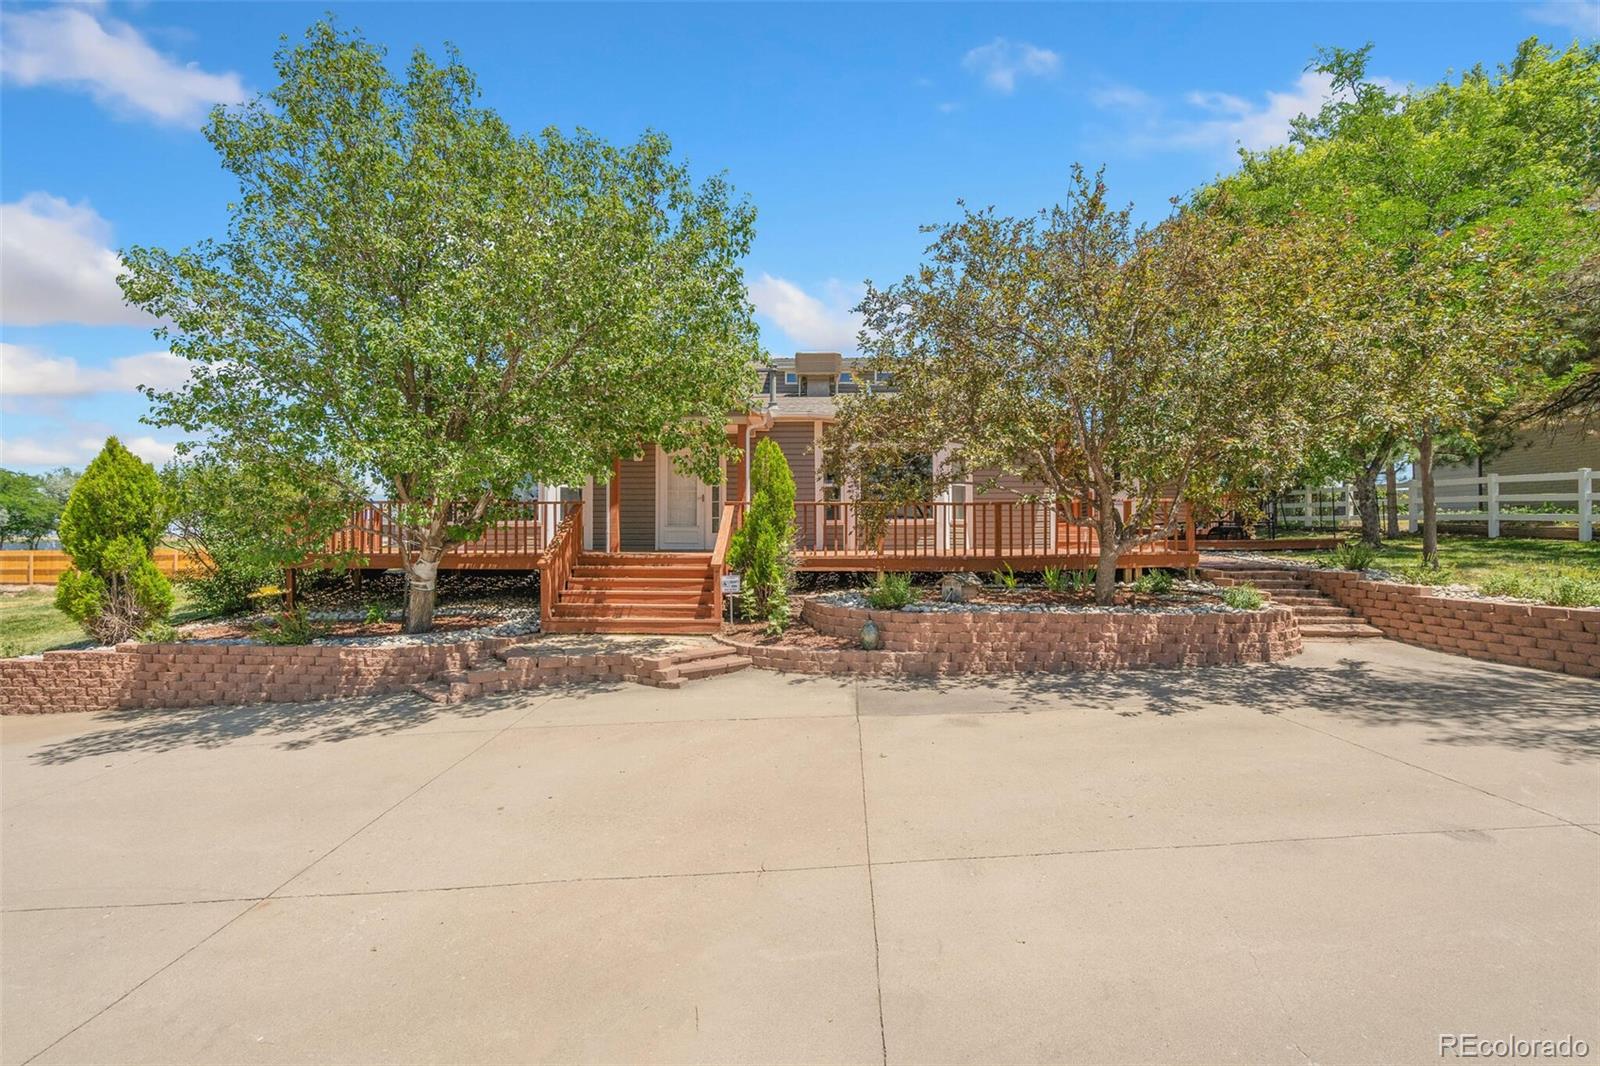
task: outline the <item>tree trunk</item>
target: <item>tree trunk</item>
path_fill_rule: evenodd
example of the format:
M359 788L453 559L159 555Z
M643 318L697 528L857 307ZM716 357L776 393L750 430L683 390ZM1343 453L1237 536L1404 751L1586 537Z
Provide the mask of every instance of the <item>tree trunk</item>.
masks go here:
M1361 524L1361 541L1370 546L1376 548L1381 546L1382 540L1376 477L1379 460L1365 462L1356 480L1354 495Z
M1117 560L1119 553L1119 540L1114 511L1115 502L1112 498L1099 504L1098 529L1099 549L1095 585L1095 602L1101 606L1112 606L1115 600Z
M1423 564L1429 566L1438 567L1438 546L1435 491L1433 471L1433 443L1431 432L1424 432L1418 442L1417 474L1412 479L1421 481L1423 550Z
M1398 501L1397 478L1395 464L1391 461L1385 464L1386 488L1386 536L1392 539L1398 538L1400 534L1400 527L1398 511Z
M436 586L439 558L443 555L443 544L425 543L414 558L406 562L407 590L404 614L403 632L407 634L427 633L431 630L436 599Z

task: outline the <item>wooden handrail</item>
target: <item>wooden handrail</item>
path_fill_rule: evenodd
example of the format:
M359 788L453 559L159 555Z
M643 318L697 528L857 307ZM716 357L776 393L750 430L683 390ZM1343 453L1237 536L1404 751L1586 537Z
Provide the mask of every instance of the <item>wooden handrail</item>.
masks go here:
M540 572L540 605L541 629L548 629L561 591L583 549L583 506L581 501L567 501L562 505L565 513L541 559Z
M713 598L717 618L722 618L725 606L721 579L726 570L726 557L731 538L738 525L742 523L744 503L731 501L724 503L720 513L718 533L713 549L710 563L713 586Z

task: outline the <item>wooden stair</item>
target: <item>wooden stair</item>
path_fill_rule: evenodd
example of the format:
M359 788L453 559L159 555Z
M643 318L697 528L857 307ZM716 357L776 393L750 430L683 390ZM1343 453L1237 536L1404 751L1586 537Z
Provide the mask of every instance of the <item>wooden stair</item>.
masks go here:
M586 552L580 554L564 586L558 592L546 632L670 634L710 634L720 630L710 553L608 553Z

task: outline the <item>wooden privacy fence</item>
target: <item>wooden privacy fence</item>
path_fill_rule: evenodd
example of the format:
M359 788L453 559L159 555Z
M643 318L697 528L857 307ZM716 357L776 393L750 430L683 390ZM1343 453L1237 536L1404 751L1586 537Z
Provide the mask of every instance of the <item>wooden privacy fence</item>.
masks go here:
M0 585L55 585L62 574L71 568L71 559L64 551L51 549L0 549ZM173 578L196 575L203 572L184 552L169 548L158 548L153 553L153 561L164 574Z

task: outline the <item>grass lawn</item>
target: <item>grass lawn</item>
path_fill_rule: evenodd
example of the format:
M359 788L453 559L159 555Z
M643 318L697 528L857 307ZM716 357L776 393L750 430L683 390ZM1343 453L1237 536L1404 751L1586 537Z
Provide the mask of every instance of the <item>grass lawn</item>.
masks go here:
M1438 542L1442 573L1435 577L1421 573L1422 544L1420 535L1408 535L1387 542L1377 553L1370 566L1436 584L1453 583L1471 585L1488 594L1521 597L1570 606L1600 606L1600 541L1589 542L1441 535ZM1312 559L1334 566L1330 553L1284 552L1286 556Z
M48 650L89 647L93 644L78 624L54 607L54 586L40 586L25 591L0 594L0 658L36 654ZM175 624L194 620L198 617L185 588L179 584L174 587L175 603L171 621Z

